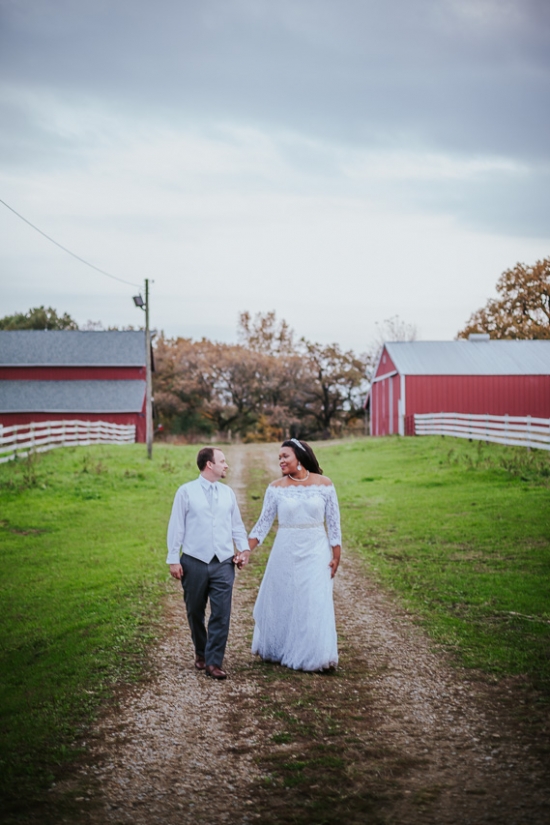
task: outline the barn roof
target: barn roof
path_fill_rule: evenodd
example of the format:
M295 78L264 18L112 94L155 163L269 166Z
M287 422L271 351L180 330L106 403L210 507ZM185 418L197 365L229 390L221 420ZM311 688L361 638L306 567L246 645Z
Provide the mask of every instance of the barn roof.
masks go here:
M142 412L145 393L146 381L132 380L49 381L33 380L0 381L0 413L44 412L49 413L99 413Z
M456 341L438 341L388 342L385 347L398 372L405 375L550 375L550 340L460 340Z
M145 336L144 331L89 331L17 330L15 331L0 331L0 366L108 366L143 367L146 361Z

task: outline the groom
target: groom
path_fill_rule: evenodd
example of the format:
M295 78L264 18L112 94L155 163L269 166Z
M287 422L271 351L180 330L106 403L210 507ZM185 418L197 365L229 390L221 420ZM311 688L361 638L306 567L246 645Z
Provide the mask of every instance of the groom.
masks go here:
M229 628L232 592L235 573L233 559L235 554L234 543L240 553L248 549L247 535L233 491L227 486L219 483L227 474L228 466L223 452L218 448L206 447L198 451L197 462L200 473L199 478L181 486L176 492L168 529L168 561L171 577L181 580L188 619L195 650L195 667L215 679L224 679L228 676L222 667ZM205 610L209 598L211 611L207 630L205 626Z

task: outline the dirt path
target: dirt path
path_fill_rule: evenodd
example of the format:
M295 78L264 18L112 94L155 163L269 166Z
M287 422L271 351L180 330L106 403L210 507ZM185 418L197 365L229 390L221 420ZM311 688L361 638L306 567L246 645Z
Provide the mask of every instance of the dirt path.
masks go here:
M238 577L226 665L232 677L225 683L216 683L195 671L179 591L167 601L167 636L154 653L153 679L145 686L121 698L119 706L97 726L90 743L90 758L80 773L90 792L79 799L79 823L209 823L394 823L398 825L502 823L508 825L546 825L550 822L549 731L531 711L528 694L512 682L499 684L451 666L404 611L370 584L360 561L347 555L336 580L335 597L341 652L341 665L333 677L298 673L254 661L249 652L252 625L251 612L259 573L247 571ZM247 513L247 466L274 463L274 447L261 445L231 450L231 482Z
M166 606L167 634L154 653L151 681L143 688L123 698L116 710L98 724L91 741L91 765L85 769L102 800L93 799L95 810L88 812L82 807L83 821L103 823L131 823L147 825L154 823L203 823L246 822L250 807L246 791L259 775L254 760L255 718L252 712L237 731L229 723L233 703L243 704L256 702L257 685L235 674L237 662L247 657L249 645L240 628L250 626L250 599L247 592L236 586L233 606L231 638L225 664L234 677L224 684L208 679L194 668L194 651L184 616L181 589L176 587ZM243 451L232 451L232 487L240 494L244 483Z
M368 736L372 743L382 744L411 761L410 767L400 776L400 791L392 803L390 821L398 823L432 822L437 823L550 823L550 791L548 771L539 747L548 736L532 730L528 719L520 720L511 699L519 696L524 704L525 696L512 686L498 685L451 667L440 653L434 652L426 636L403 611L367 583L358 563L348 562L340 577L336 603L340 624L347 628L347 644L362 666L370 696L373 727ZM361 614L357 616L356 603L362 604Z

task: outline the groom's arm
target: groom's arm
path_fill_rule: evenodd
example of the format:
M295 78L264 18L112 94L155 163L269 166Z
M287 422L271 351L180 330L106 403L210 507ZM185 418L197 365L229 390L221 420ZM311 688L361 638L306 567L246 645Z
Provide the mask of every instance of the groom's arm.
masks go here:
M233 557L233 561L240 570L248 563L250 550L249 547L250 543L247 534L234 493L231 490L233 497L232 522L233 539L238 552Z
M241 516L236 497L231 489L232 501L231 520L232 537L236 548L238 552L237 555L248 549L248 543L247 532Z
M183 542L185 529L185 519L188 503L188 497L186 491L181 487L176 493L174 500L167 533L167 539L168 553L166 561L169 565L170 575L177 579L181 579L184 574L180 561L180 553Z

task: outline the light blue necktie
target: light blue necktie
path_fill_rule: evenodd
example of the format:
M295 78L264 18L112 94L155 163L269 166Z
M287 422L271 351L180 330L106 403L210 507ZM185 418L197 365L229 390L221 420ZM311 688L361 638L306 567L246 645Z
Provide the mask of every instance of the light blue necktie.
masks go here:
M209 504L211 509L213 509L215 502L216 498L214 488L214 484L209 483L205 490Z

